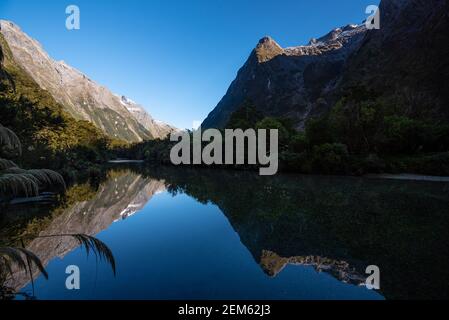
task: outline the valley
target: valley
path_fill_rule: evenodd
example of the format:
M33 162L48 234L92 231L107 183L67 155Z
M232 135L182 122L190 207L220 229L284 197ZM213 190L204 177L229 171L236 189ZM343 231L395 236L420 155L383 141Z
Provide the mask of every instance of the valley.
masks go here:
M219 8L210 3L174 10L163 2L144 2L137 9L117 0L121 9L110 10L106 19L91 19L104 9L93 2L78 12L84 20L77 29L67 30L45 21L27 21L25 12L11 14L10 20L0 20L0 300L40 299L45 300L384 300L447 299L448 267L449 143L449 0L381 0L377 14L380 28L367 28L363 21L350 22L353 12L365 12L352 2L326 8L311 2L305 15L304 3L292 2L282 6L269 1L254 5L221 3ZM91 49L69 58L76 65L90 65L92 70L78 70L67 62L54 60L50 54L62 49L57 40L68 36ZM155 101L146 106L123 94L114 92L86 74L102 75L102 68L94 64L104 59L111 66L110 87L135 94L139 101ZM67 266L75 266L81 274L81 285L72 291L65 288ZM181 130L171 123L185 123L203 112L203 121L198 128ZM380 270L380 288L369 288L367 270ZM210 309L193 309L187 304L179 312L211 314ZM41 29L42 43L54 43L47 50L31 35ZM50 17L57 10L46 4ZM330 29L325 16L332 16ZM276 36L261 36L268 30ZM344 25L334 11L346 19Z

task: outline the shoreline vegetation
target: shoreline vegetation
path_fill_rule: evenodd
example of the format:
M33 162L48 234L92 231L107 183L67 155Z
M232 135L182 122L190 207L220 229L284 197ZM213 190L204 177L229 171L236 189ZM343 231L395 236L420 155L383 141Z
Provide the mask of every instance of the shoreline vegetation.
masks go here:
M447 176L412 174L414 173L399 173L395 174L387 173L370 173L358 176L354 175L330 175L328 176L353 177L358 177L370 179L402 180L409 181L416 181L439 182L449 182L449 175ZM147 163L143 160L123 159L117 159L108 161L104 168L109 168L108 165L146 165L153 166L155 164ZM313 174L304 174L292 172L281 172L280 175L287 174L300 175L325 176L327 175ZM208 169L208 167L201 166L203 167L197 167L197 169ZM233 170L237 172L243 170L227 169L228 170ZM249 170L255 173L256 170ZM182 168L182 164L180 167Z
M309 174L362 176L366 174L402 174L407 173L434 176L449 176L449 126L444 121L426 113L410 113L408 102L396 97L385 97L380 93L361 85L346 89L333 107L322 115L308 120L302 131L295 127L291 119L271 117L262 113L254 102L248 99L233 113L225 127L229 129L277 129L279 133L279 172ZM170 152L175 143L170 142L168 138L146 141L132 144L108 137L89 122L76 120L64 111L63 107L47 92L41 89L37 84L15 61L6 41L0 34L0 116L5 127L14 131L25 146L20 157L8 154L8 150L1 151L23 168L48 168L59 172L67 182L77 179L80 175L93 178L102 176L102 166L110 160L122 158L142 161L146 163L171 165ZM259 165L220 165L206 167L218 167L222 169L259 170ZM424 109L432 107L423 104Z
M60 196L65 195L67 188L66 183L60 173L47 169L23 169L7 158L13 155L20 158L23 148L19 138L12 130L1 125L0 126L0 223L4 224L12 204L27 204L26 198L41 201L52 201L52 197L45 197L43 191L54 189L59 190ZM2 237L0 241L0 300L9 300L21 295L28 299L34 299L34 280L33 276L34 270L38 270L48 279L48 275L40 258L33 252L25 248L25 242L28 235L24 233L12 240L8 237ZM93 252L98 259L108 261L115 275L115 262L112 252L103 242L93 237L82 234L50 234L44 235L40 233L33 236L33 238L53 238L70 237L76 239L80 245L88 252ZM33 295L17 291L7 285L14 277L14 270L29 275L33 290ZM32 219L32 214L27 214L25 220ZM57 197L56 192L53 196Z
M33 252L26 249L26 245L34 239L45 237L50 238L60 238L69 237L75 239L87 253L93 252L98 261L104 260L109 263L115 275L115 261L112 253L106 244L91 236L84 234L73 233L55 234L43 234L33 227L37 224L46 224L53 214L53 210L62 204L68 205L73 201L91 197L105 177L107 169L101 166L102 160L107 158L84 160L82 166L75 169L69 166L61 166L61 162L48 164L56 170L42 169L34 169L33 162L37 168L42 160L35 162L33 158L27 157L32 151L29 145L22 143L21 138L13 130L0 124L0 255L0 300L9 300L21 295L26 299L34 299L34 272L40 272L48 278L45 267L39 257ZM22 272L30 279L33 289L32 295L18 291L8 285L14 275L13 272ZM16 207L27 207L26 211L21 214L17 214ZM48 210L43 216L38 213L41 206ZM63 179L66 172L72 172L68 180ZM82 183L83 180L88 182L89 187L85 190L87 185ZM4 101L2 96L0 94L0 103ZM57 155L51 154L52 158ZM29 139L24 140L29 143ZM14 237L9 236L14 233Z
M439 182L449 182L449 176L432 176L422 175L410 174L404 173L406 174L372 174L364 175L363 177L367 178L376 179L399 180L418 181Z
M251 102L247 101L239 110L232 114L226 129L277 129L279 133L279 172L289 173L361 176L369 174L382 174L389 175L404 174L449 177L449 126L443 123L420 120L393 111L386 105L362 102L360 104L359 117L353 118L343 106L343 102L337 103L337 106L326 115L308 121L304 131L298 131L289 119L282 118L264 117ZM170 152L175 143L167 139L142 142L117 148L115 155L119 158L123 158L143 160L147 163L171 165ZM181 165L188 167L206 167L243 170L258 170L260 165L206 165Z

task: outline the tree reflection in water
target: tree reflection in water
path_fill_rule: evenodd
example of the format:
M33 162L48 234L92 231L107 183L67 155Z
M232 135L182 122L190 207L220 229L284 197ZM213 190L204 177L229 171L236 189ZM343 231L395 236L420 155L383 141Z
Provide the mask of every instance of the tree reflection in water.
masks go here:
M48 214L39 220L25 223L19 233L35 234L80 233L95 235L106 229L114 222L139 213L155 194L167 191L173 195L186 194L203 204L212 203L219 207L263 271L271 277L277 277L287 265L311 266L320 272L328 273L340 281L353 284L363 283L367 265L378 265L381 271L381 294L390 299L429 298L447 298L446 285L449 281L448 234L447 209L449 205L449 184L443 183L381 180L360 178L287 175L272 177L262 177L254 173L232 171L181 169L166 167L145 168L133 167L128 169L110 170L106 180L93 189L87 184L70 187L65 200L59 206L42 208ZM37 238L26 244L27 248L37 253L45 265L54 257L63 257L80 245L74 240L59 241ZM18 276L16 286L23 287L28 281Z

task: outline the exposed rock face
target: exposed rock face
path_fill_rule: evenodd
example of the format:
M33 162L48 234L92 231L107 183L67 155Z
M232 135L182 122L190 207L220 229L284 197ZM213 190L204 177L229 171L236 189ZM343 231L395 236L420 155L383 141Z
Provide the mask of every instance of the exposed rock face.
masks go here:
M178 129L166 123L153 119L145 110L142 106L124 96L120 97L121 102L140 124L142 124L150 133L154 138L165 138L174 132L178 132Z
M46 90L76 119L90 121L111 137L132 142L141 141L146 139L159 138L158 132L165 134L166 128L161 129L157 123L147 123L148 127L144 123L140 123L122 102L120 96L115 95L106 88L94 82L85 75L62 61L55 61L49 56L38 42L27 35L16 25L8 21L0 20L0 30L7 42L17 63L35 80L42 89ZM142 109L140 113L147 113Z
M356 270L355 268L350 266L348 262L317 256L296 256L287 258L281 257L275 253L270 251L264 250L260 259L260 264L264 271L271 277L275 277L288 265L312 266L317 272L326 272L332 275L339 280L345 283L350 283L356 285L360 285L364 284L366 279L360 274Z
M262 113L268 116L286 116L295 120L299 129L312 111L312 107L319 102L319 98L327 92L333 89L350 54L359 47L366 30L365 26L348 25L342 28L338 28L321 38L312 40L308 45L288 48L283 48L269 37L262 38L240 71L224 97L203 123L204 128L216 127L223 128L227 123L231 114L239 108L245 99L251 100Z
M240 71L224 97L203 123L203 127L213 127L224 128L231 114L239 108L245 99L250 99L265 116L289 117L295 121L298 129L303 128L306 120L311 117L322 114L327 111L349 90L355 86L362 86L372 92L372 98L381 98L389 101L395 106L403 104L406 114L413 117L444 121L449 121L449 31L449 2L445 0L383 0L380 5L381 30L368 30L363 26L350 25L336 29L320 39L312 39L308 45L283 49L270 38L263 38Z
M393 100L396 106L403 104L407 115L421 119L431 119L437 121L449 122L449 0L383 0L380 5L380 30L372 30L368 31L362 45L349 60L336 93L337 98L343 92L354 86L363 86L385 100Z

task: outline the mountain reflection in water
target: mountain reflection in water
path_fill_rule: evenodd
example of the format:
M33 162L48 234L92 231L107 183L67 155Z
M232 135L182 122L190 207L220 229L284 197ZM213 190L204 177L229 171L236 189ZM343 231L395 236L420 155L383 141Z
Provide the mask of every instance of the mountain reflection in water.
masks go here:
M44 208L49 212L46 217L26 224L21 232L43 234L82 233L98 237L110 246L116 258L118 271L116 278L79 252L78 243L73 239L37 238L28 243L27 248L37 254L48 268L50 281L39 277L36 282L37 298L66 299L104 298L193 299L198 298L221 299L231 298L242 299L369 299L448 298L446 287L449 279L448 234L449 183L436 182L396 181L343 177L326 177L289 175L273 177L261 177L253 173L229 171L182 169L162 167L144 169L137 167L110 171L106 180L94 191L83 185L73 186L59 208ZM64 290L65 266L76 263L88 275L83 278L89 289L76 293ZM381 289L378 293L362 287L367 265L378 265L381 271ZM13 286L30 290L29 277L17 271Z

